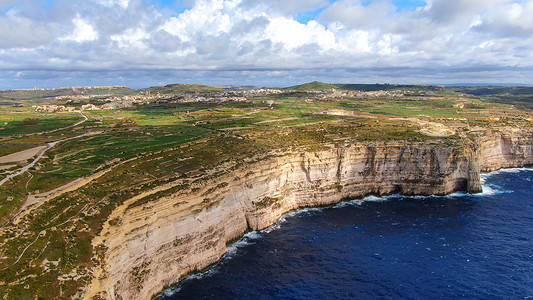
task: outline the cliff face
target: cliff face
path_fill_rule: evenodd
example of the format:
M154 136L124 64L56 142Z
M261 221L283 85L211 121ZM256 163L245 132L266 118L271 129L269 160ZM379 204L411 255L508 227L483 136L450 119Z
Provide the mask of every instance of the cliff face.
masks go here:
M427 195L464 191L473 193L481 191L480 171L533 164L532 135L517 134L507 136L499 135L485 139L479 145L467 144L459 146L425 145L408 145L400 143L372 143L335 147L319 152L290 152L246 166L204 183L200 188L174 194L131 209L126 207L136 199L129 201L115 211L110 218L115 225L106 224L101 234L92 244L104 250L104 268L95 271L96 278L88 290L87 298L99 294L104 298L147 299L173 284L187 274L203 269L216 262L224 255L227 243L241 236L248 230L259 230L274 224L282 214L297 208L332 204L347 198L361 197L367 194L388 194L395 193Z
M528 132L516 131L508 134L498 134L484 139L480 144L479 149L480 167L483 172L496 170L507 167L519 167L533 164L533 132Z

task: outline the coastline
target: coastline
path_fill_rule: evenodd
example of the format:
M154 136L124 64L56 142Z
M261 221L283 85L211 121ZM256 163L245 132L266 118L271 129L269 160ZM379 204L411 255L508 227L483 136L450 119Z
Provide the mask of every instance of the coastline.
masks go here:
M110 299L111 295L134 296L145 299L152 298L189 276L217 264L227 251L227 244L239 240L246 232L262 230L276 224L281 217L297 209L337 205L346 199L353 199L371 195L387 195L401 193L405 195L445 195L458 191L474 193L481 190L480 173L492 160L510 167L519 167L533 163L533 148L529 135L504 140L498 135L489 141L490 148L474 148L468 144L446 147L435 145L411 145L403 143L384 143L358 144L311 153L293 152L255 163L205 183L195 193L181 192L155 200L139 207L128 209L128 202L114 212L109 219L120 217L123 224L119 226L106 225L99 238L93 240L93 245L105 247L106 253L103 268L94 272L95 277L85 298L96 295ZM206 203L205 196L208 192L211 200ZM144 275L136 276L131 269ZM212 192L209 187L219 187Z
M274 224L264 229L256 231L249 231L235 241L230 243L227 248L226 252L222 258L214 264L205 268L205 269L182 278L171 287L166 288L150 299L159 299L162 295L169 297L179 292L182 284L191 279L199 279L210 276L218 272L217 267L230 261L237 256L236 250L251 245L251 243L246 242L247 239L257 239L261 236L280 228L287 218L293 217L299 214L310 212L319 212L325 209L332 209L341 208L350 205L359 205L365 202L388 202L391 198L418 197L436 197L441 198L464 196L469 196L473 197L482 196L489 196L503 191L495 191L484 183L484 179L497 174L504 173L514 173L522 171L533 171L533 165L528 165L521 167L516 167L504 168L493 171L481 172L481 182L483 186L483 191L478 193L471 194L459 192L455 192L445 195L405 195L399 194L379 195L369 195L354 199L347 199L335 204L313 207L301 208L290 211L281 216Z

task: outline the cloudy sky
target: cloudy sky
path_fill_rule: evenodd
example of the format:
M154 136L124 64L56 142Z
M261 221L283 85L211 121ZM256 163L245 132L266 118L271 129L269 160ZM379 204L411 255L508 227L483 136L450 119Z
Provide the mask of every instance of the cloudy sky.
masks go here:
M361 83L474 83L533 84L533 0L195 0L0 0L0 89L89 85L125 85L138 88L169 83L199 82L211 85L239 84L265 86L284 86L317 80L328 82Z

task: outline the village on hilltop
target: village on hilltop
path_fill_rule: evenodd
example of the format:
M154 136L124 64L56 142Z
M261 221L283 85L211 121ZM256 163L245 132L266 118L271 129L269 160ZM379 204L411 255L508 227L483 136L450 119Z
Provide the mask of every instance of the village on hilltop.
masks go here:
M135 94L125 95L102 94L94 93L75 95L64 95L53 97L54 100L66 100L66 105L35 105L34 107L36 112L47 112L54 113L71 112L89 110L108 110L132 107L136 105L140 105L187 102L206 102L247 101L251 97L259 97L284 93L295 93L300 91L290 89L272 88L247 88L235 89L235 87L228 87L236 90L214 91L198 91L181 93L172 91L163 93L159 92L153 92L149 89L140 91ZM349 90L340 90L332 88L324 90L308 90L304 92L307 94L307 101L322 101L333 100L343 98L400 98L407 96L419 95L421 93L407 90L377 90L371 91ZM87 100L93 103L82 104L75 106L69 106L68 104L82 101ZM95 90L99 87L85 87L85 91ZM104 88L111 90L123 87L101 87L97 90ZM430 96L432 91L426 91L421 94ZM194 84L178 84L177 86L194 86Z

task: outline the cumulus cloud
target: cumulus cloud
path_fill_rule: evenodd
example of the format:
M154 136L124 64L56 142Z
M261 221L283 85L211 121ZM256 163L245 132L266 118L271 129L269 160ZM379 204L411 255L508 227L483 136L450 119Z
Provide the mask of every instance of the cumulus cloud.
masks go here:
M47 28L41 24L35 24L31 20L11 14L9 14L5 17L0 19L0 38L0 48L33 47L41 45L51 41L55 38L54 34Z
M98 38L98 32L96 32L93 26L83 19L78 15L73 21L74 26L74 30L70 36L63 38L65 40L72 40L77 42L81 42L92 41Z
M333 23L338 22L347 27L360 29L365 28L373 28L377 26L385 19L390 16L395 12L396 8L391 1L385 0L376 0L369 3L367 1L359 0L339 0L323 11L321 15L321 20L328 23Z
M521 38L522 37L533 36L533 1L528 1L522 4L516 3L503 3L495 7L495 9L490 11L484 15L482 21L476 24L476 28L482 32L502 38L511 37Z
M294 74L309 78L301 70L330 77L342 73L342 78L352 77L352 81L362 81L357 75L363 73L336 70L383 70L389 68L400 68L407 77L417 74L419 80L429 78L438 79L433 72L439 72L451 78L451 72L467 68L480 69L491 67L479 74L496 74L499 67L506 76L514 72L516 81L528 81L523 75L524 69L509 69L516 66L533 68L533 0L426 0L426 5L413 10L404 10L395 6L393 0L339 0L332 3L326 0L212 0L178 1L176 7L187 7L183 10L163 9L151 1L139 0L56 0L45 5L37 0L0 0L0 71L10 74L31 70L61 76L70 72L90 72L92 77L102 79L95 72L106 74L121 72L121 78L137 78L138 74L152 76L188 72L219 78L217 74L233 74L236 80L246 81L246 74L254 74L255 78L263 78L255 72L266 74ZM297 21L299 14L310 13L315 16L305 24Z

